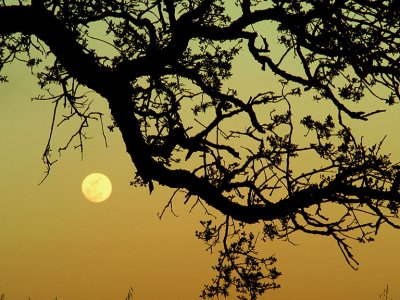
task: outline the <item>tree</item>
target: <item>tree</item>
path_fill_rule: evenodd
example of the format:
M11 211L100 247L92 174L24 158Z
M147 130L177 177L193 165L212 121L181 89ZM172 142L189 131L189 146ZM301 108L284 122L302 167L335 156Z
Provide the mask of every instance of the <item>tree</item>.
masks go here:
M211 249L220 248L215 277L203 290L202 298L226 296L233 286L240 299L255 299L269 289L279 287L275 281L280 274L274 267L275 257L258 257L255 246L258 240L286 238L297 231L333 237L350 266L356 268L357 262L351 253L350 242L354 240L361 242L371 241L383 223L399 229L398 217L400 173L388 156L380 153L381 143L368 147L354 136L348 123L351 119L364 121L383 110L364 112L349 107L370 95L392 105L400 99L400 39L398 33L400 14L394 0L240 0L234 1L212 0L140 0L136 1L114 0L89 1L41 0L10 2L3 0L0 5L0 67L22 60L38 78L40 87L47 93L36 98L54 103L54 112L50 135L42 158L50 171L52 163L52 138L56 124L78 121L80 125L60 151L74 146L83 151L86 126L98 119L103 129L102 113L90 111L87 90L94 91L107 100L113 120L107 129L120 131L137 172L132 185L146 185L152 192L155 182L175 190L165 209L178 199L203 206L210 218L201 221L202 229L195 233ZM263 90L246 99L229 85L234 59L246 52L266 72L270 72L280 79L281 89L277 93L267 81ZM335 111L322 116L304 115L298 123L292 108L292 99L299 96L334 105ZM309 157L318 162L318 167L296 167L298 161ZM107 51L93 43L100 42L109 47ZM211 217L210 208L219 213L217 218ZM273 54L271 45L282 50ZM307 136L300 135L301 130L306 130ZM287 60L297 68L288 67ZM177 191L185 195L179 199Z

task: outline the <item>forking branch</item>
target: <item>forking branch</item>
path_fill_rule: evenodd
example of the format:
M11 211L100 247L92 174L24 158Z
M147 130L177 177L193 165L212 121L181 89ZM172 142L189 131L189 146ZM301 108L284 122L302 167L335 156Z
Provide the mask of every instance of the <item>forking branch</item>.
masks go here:
M368 147L350 131L348 118L365 122L385 109L358 110L356 104L369 96L376 97L390 105L398 102L400 97L399 14L392 1L318 1L304 0L236 1L236 8L230 8L228 1L197 1L145 0L129 2L117 0L89 2L44 0L12 5L0 3L0 67L19 61L23 62L39 77L40 87L49 92L41 100L52 102L54 107L49 136L43 158L49 168L54 162L50 157L55 127L77 120L77 127L60 151L72 145L82 151L89 121L99 119L104 137L102 113L89 111L90 99L78 93L78 86L94 91L108 102L113 120L107 128L119 130L136 170L134 183L148 186L151 193L157 183L182 192L184 196L173 195L166 206L172 208L173 201L193 202L210 211L223 226L202 223L203 229L197 236L213 247L220 247L220 259L215 268L217 279L201 294L204 298L225 295L232 286L244 297L254 299L276 285L277 274L271 266L276 260L256 257L255 244L262 239L287 238L297 231L333 237L349 264L356 268L357 262L351 252L351 241L369 242L384 223L398 229L399 190L398 169L382 151L380 143ZM236 75L232 66L241 55L246 55L249 62L258 64L267 76L253 96L245 97L228 82ZM329 113L308 113L300 116L295 101L308 105L307 98L314 98L322 107L327 100L331 104ZM269 80L280 78L281 89L276 92ZM111 46L108 52L96 46L95 41ZM100 34L93 28L106 28Z

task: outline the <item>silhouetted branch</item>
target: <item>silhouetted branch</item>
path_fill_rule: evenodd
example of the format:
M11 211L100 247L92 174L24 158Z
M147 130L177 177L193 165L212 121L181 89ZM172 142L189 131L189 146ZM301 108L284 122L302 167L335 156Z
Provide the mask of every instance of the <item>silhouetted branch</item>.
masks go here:
M84 4L80 1L46 0L30 4L0 5L0 68L15 61L23 62L38 77L40 85L50 96L38 96L40 100L53 102L54 107L48 140L43 156L48 172L55 159L50 157L56 126L72 122L76 125L60 151L72 146L83 152L89 121L98 120L105 139L103 113L91 111L87 90L94 91L108 102L113 122L108 128L118 128L137 172L134 184L147 185L151 193L156 181L175 190L159 216L176 201L201 206L219 222L218 211L224 220L218 227L205 220L196 235L212 249L220 246L220 258L215 267L217 278L202 293L203 298L226 295L232 286L243 297L254 299L276 285L275 280L279 274L273 267L274 258L258 258L254 249L259 237L287 239L296 231L333 237L350 266L357 267L357 262L351 252L350 241L369 242L384 223L399 229L398 211L400 204L398 166L390 161L389 156L381 154L381 143L368 147L351 132L345 118L365 121L384 110L359 111L355 104L370 95L391 105L400 100L399 14L392 1L254 1L238 0L236 12L229 10L227 1L172 1L168 0L136 1L103 0ZM268 74L259 91L246 99L229 84L235 59L244 52ZM306 98L329 101L334 109L328 114L300 114L292 104L295 97L307 105ZM269 82L273 74L278 77L282 88L278 92ZM110 54L92 45L95 40L111 47ZM93 35L93 27L107 29ZM185 195L178 200L175 196L178 190ZM282 51L276 55L278 45Z

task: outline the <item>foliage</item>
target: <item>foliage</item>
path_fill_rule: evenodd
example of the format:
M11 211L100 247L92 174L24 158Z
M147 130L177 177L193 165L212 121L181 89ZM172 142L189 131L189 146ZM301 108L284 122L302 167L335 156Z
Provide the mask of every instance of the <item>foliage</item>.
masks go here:
M383 110L363 112L350 108L371 95L391 105L398 102L400 97L399 41L400 14L393 0L376 1L354 0L214 0L140 0L136 1L114 0L41 0L21 1L13 5L4 0L0 4L0 69L16 61L23 61L36 77L45 94L36 98L54 104L53 124L43 157L49 171L54 162L52 138L57 126L72 122L79 125L59 151L74 147L83 151L86 129L95 119L103 123L102 112L91 111L88 90L95 91L108 101L113 121L107 129L120 131L137 172L133 184L147 185L151 192L155 182L185 192L185 203L193 199L195 204L219 212L219 217L201 222L202 229L195 234L211 249L219 248L219 259L214 268L216 276L201 294L203 298L226 296L233 287L239 299L255 299L269 289L278 287L275 280L279 275L274 266L275 258L257 257L256 243L277 238L288 239L295 231L330 236L335 239L347 262L355 268L357 263L350 250L350 241L369 242L384 223L399 229L398 217L400 173L387 155L381 154L381 143L368 147L354 135L347 123L349 119L364 121ZM246 99L230 85L235 58L247 53L260 69L280 77L280 91L266 81L261 91ZM336 109L324 115L304 114L299 122L294 100L308 106L307 97L322 103L330 102ZM300 168L298 163L305 160L316 162ZM178 200L172 196L166 207ZM0 81L8 80L2 74Z

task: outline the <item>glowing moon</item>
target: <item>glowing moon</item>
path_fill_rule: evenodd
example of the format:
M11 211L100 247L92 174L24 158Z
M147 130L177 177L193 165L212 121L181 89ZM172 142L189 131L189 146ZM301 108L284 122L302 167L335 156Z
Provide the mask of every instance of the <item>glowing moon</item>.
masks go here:
M89 201L98 203L106 200L111 194L112 190L112 186L111 182L107 176L103 174L99 173L93 173L84 178L82 185L82 193Z

